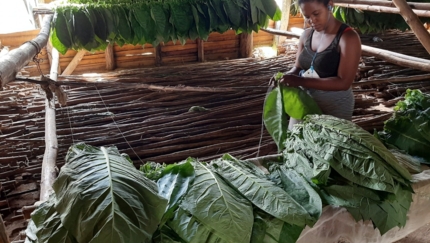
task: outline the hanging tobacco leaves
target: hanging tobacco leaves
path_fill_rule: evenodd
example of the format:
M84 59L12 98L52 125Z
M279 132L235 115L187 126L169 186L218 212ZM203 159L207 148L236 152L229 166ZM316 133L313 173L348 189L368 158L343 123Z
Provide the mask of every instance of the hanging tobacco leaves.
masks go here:
M142 44L149 43L155 46L162 42L174 41L179 40L183 44L189 39L194 40L198 38L206 40L211 32L224 32L231 28L237 33L257 31L262 27L266 27L269 19L280 20L281 12L274 0L175 0L153 1L134 1L128 0L112 1L70 0L69 3L76 3L72 5L63 4L56 9L52 24L51 39L53 46L63 54L69 49L94 51L105 49L108 43L116 43L121 46L125 44Z

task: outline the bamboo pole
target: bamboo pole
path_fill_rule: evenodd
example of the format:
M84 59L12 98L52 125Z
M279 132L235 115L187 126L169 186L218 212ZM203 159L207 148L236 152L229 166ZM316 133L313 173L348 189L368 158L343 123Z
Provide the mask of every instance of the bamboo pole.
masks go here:
M396 8L391 7L377 6L373 6L361 4L357 4L339 3L335 3L336 6L351 8L368 11L383 13L400 14L400 10ZM414 10L411 9L417 16L422 17L430 17L430 11L428 10L418 10L414 9Z
M430 52L430 35L424 27L423 24L405 0L393 0L393 2L397 7L399 9L400 13L417 37L418 39L427 51L429 54ZM430 11L428 11L429 13L429 17L430 15Z
M14 80L16 75L34 56L40 52L42 48L46 46L48 39L50 30L50 26L52 18L52 15L49 15L44 18L43 26L38 36L29 42L24 43L18 48L11 51L6 55L0 58L0 78L1 84L0 89L10 82Z
M390 7L394 8L397 6L391 1L371 0L336 0L334 1L335 5L342 3L345 4L356 4L374 6L379 6ZM412 7L411 8L419 10L430 10L430 5L429 3L419 2L407 2L407 4Z
M262 28L261 30L266 32L269 33L276 35L286 36L287 37L300 38L300 34L297 34L293 32L280 30L276 30L272 28L268 28L264 29Z
M49 196L53 191L52 186L57 176L56 163L58 144L56 132L55 109L55 99L48 100L48 98L45 98L45 152L43 157L41 177L40 188L40 201L44 201L48 200ZM57 72L59 63L59 54L57 50L53 47L53 56L50 75L50 78L55 81L57 80L58 74Z
M3 220L1 214L0 215L0 243L9 243L10 241L8 236L6 232L6 228Z
M430 60L418 58L412 58L416 60L411 60L409 56L393 52L372 47L368 46L362 45L362 55L367 56L373 56L384 60L389 62L400 66L407 67L424 71L429 72L430 72Z
M87 52L86 50L80 50L74 57L70 63L68 65L61 75L63 76L67 75L71 75L78 65L84 56Z
M49 40L47 43L47 44L46 48L49 62L49 65L52 66L52 62L53 48L51 41ZM59 64L58 67L57 73L60 74L61 72L61 68ZM56 53L58 54L58 50Z

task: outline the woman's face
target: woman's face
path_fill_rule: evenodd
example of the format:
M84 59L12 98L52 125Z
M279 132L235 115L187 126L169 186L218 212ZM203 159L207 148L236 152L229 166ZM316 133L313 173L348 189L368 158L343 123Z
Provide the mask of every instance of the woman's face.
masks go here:
M326 27L331 14L331 11L329 11L328 7L324 5L324 4L317 1L310 1L312 2L307 2L300 4L301 11L302 13L305 18L306 23L307 23L313 27L316 31L323 31Z

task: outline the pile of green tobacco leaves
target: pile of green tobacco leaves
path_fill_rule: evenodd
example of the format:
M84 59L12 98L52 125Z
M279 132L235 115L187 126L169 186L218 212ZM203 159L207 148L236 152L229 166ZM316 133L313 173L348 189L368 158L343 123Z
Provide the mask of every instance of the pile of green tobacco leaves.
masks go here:
M305 178L312 183L325 205L332 205L345 207L357 221L362 220L371 220L375 228L378 228L382 235L396 226L402 227L406 224L407 215L412 199L411 176L407 169L401 166L394 155L375 137L352 122L326 115L309 115L304 118L303 123L295 125L285 142L285 149L283 153L286 168L296 171Z
M394 147L412 156L423 158L419 161L422 163L430 164L430 95L422 93L420 90L412 90L408 89L404 100L397 103L395 107L393 116L384 123L384 130L378 133L379 138L389 147Z
M110 1L74 0L70 2L75 4L65 4L56 8L54 17L52 22L51 39L53 45L60 53L65 54L68 49L85 49L89 51L104 50L108 44L116 43L121 46L125 44L142 44L149 43L156 47L160 42L175 41L179 40L183 45L189 39L194 40L198 38L206 40L211 32L223 32L232 29L239 33L245 32L250 33L254 31L258 32L261 27L266 27L270 18L276 21L281 19L281 12L274 0L168 0L158 1L150 0L132 1L128 0Z
M321 199L304 178L293 170L274 166L270 175L265 174L254 164L239 160L227 154L209 163L203 163L193 158L171 165L158 165L152 162L142 166L140 171L134 168L125 155L120 155L116 147L98 148L83 144L78 144L71 147L67 155L66 162L54 184L54 194L36 210L32 213L30 222L26 231L27 237L26 242L60 243L91 242L97 243L114 242L118 243L157 242L194 242L269 243L281 242L292 243L296 241L306 225L313 226L321 214L322 208Z

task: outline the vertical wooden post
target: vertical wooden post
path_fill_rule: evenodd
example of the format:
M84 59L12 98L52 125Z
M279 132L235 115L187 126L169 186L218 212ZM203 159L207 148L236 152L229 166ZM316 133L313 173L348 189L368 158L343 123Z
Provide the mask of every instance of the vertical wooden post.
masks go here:
M108 45L105 51L106 65L106 70L108 70L110 71L115 69L116 67L115 62L114 51L113 44L108 44Z
M430 35L425 28L423 24L405 0L395 0L391 1L395 4L398 9L399 9L400 13L417 37L418 39L427 51L429 54L430 52Z
M291 0L282 0L282 17L280 21L280 30L284 30L287 31L288 29L290 13ZM284 42L286 38L285 36L277 36L277 41L276 39L275 45L279 44Z
M55 109L55 99L51 99L51 101L45 98L45 152L43 157L40 188L40 201L44 201L48 200L49 196L53 191L52 186L57 176L56 165L56 160L58 148L58 144L56 132ZM59 55L57 50L53 47L53 56L51 68L50 77L53 81L57 80L58 74L57 72L59 63Z
M0 215L0 243L10 243L10 241L8 236L6 232L6 228L3 220L1 214Z
M50 40L49 39L46 47L48 56L48 58L50 66L52 66L53 52L53 48L52 44ZM60 74L61 72L61 68L59 64L58 65L57 74ZM58 50L57 52L56 50L55 55L59 55ZM59 57L58 58L59 60Z
M155 50L155 65L157 66L161 66L162 62L161 49L161 43L159 44L154 48Z
M200 62L204 62L204 41L199 38L195 39L197 40L198 52L198 61Z
M253 33L244 33L240 34L240 50L239 57L242 58L252 57L253 45Z

